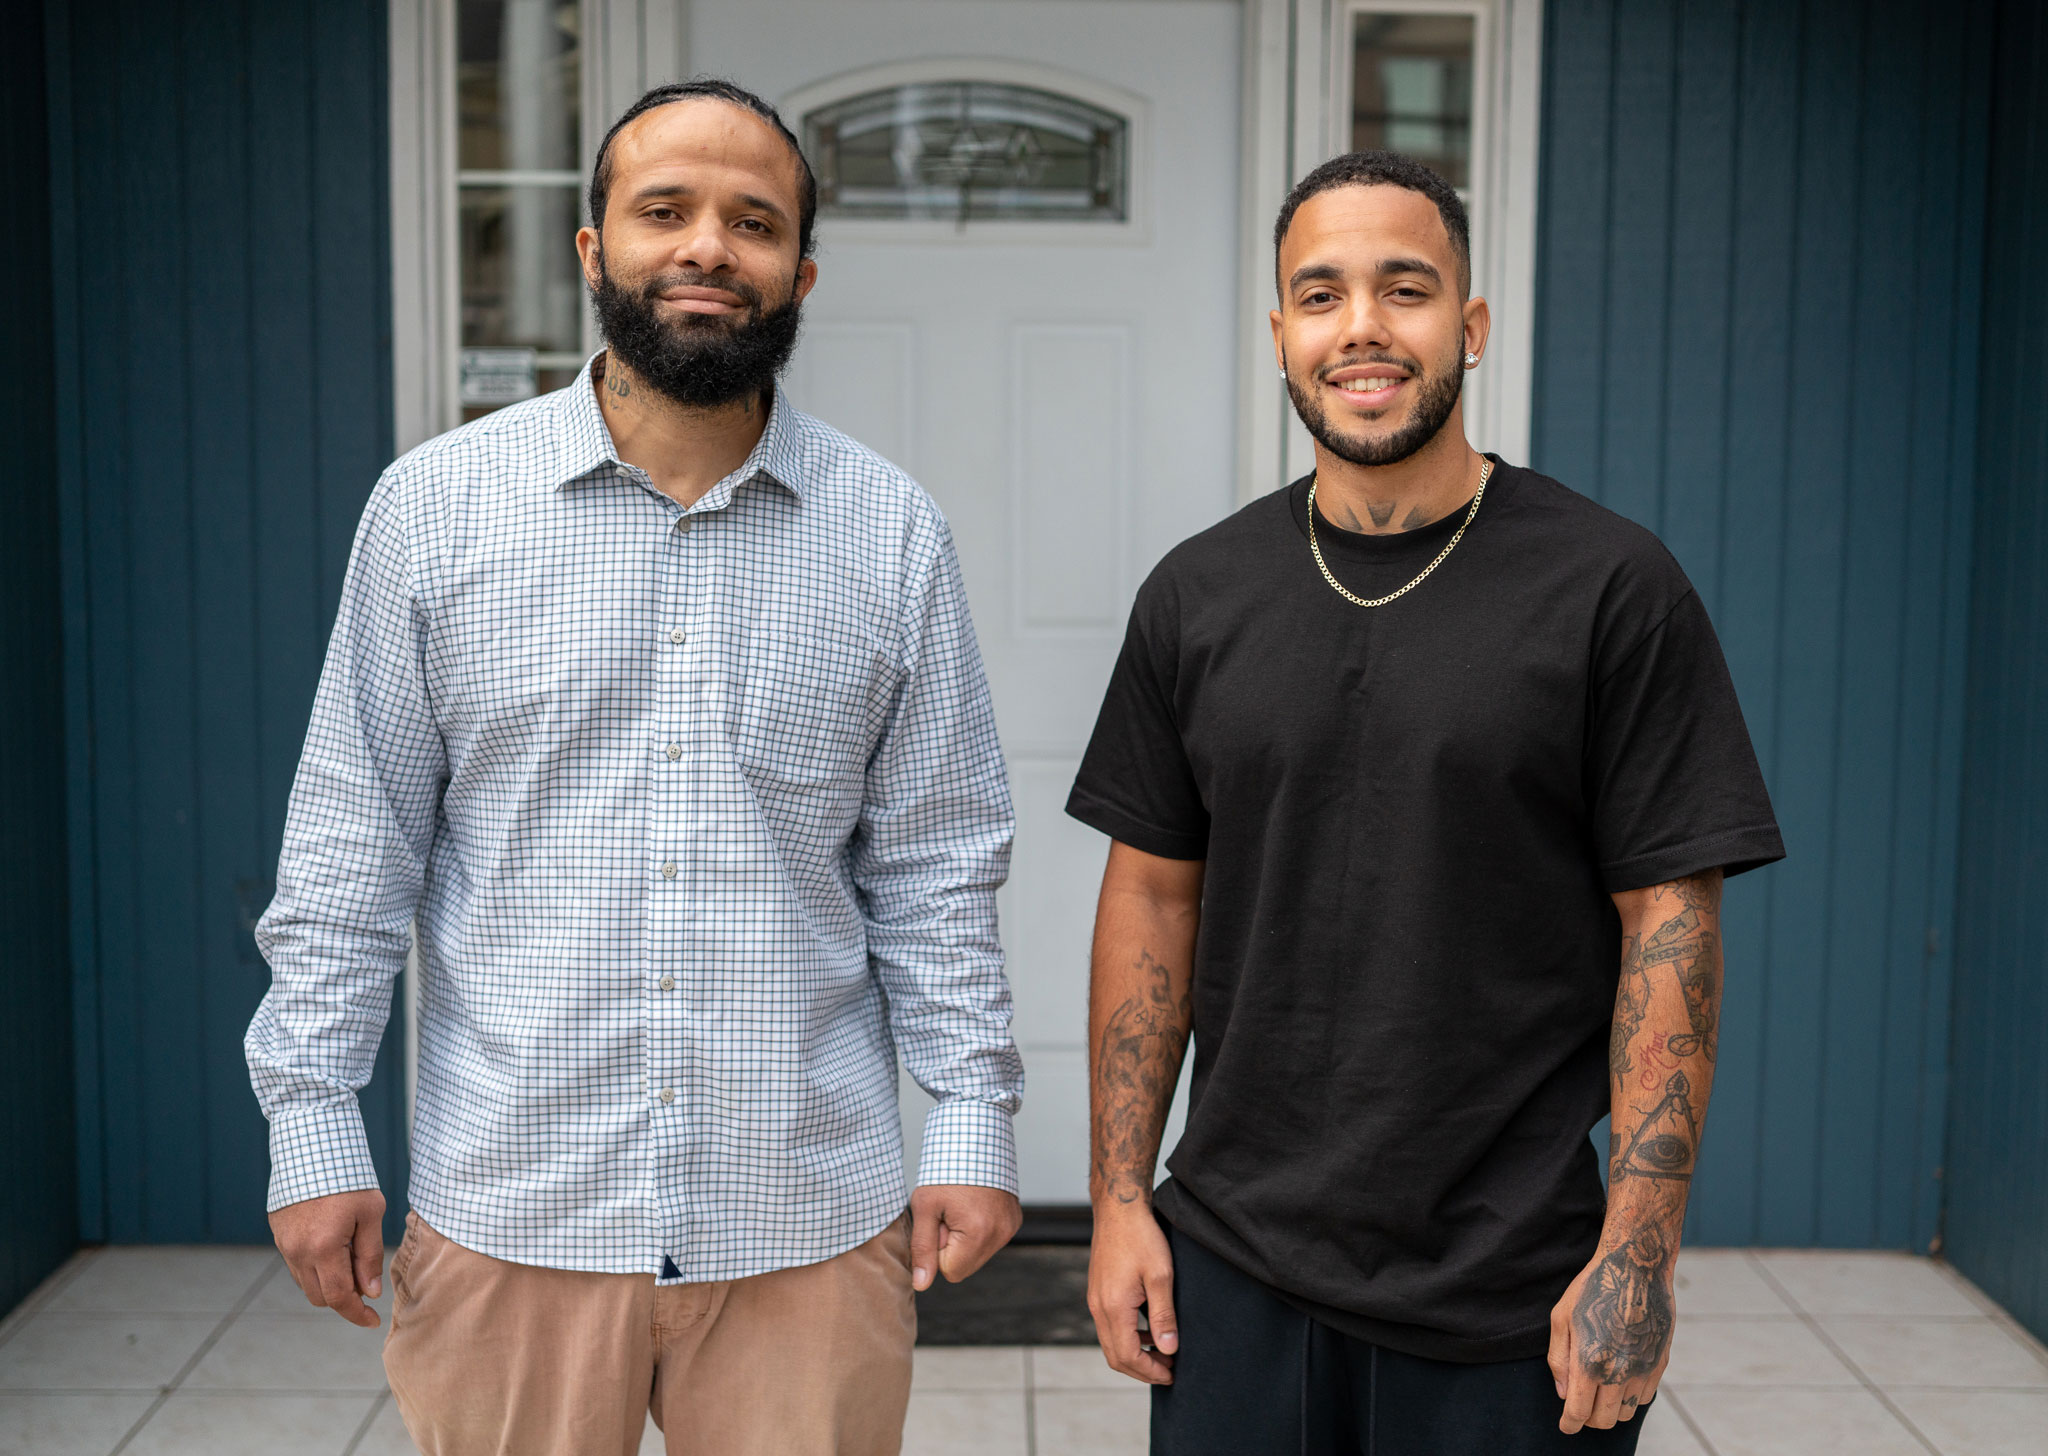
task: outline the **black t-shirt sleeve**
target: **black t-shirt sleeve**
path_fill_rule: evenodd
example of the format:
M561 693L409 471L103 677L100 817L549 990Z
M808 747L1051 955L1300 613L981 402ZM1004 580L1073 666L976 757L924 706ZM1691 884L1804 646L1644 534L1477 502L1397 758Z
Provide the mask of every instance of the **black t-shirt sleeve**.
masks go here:
M1593 847L1604 887L1610 892L1641 888L1721 866L1730 876L1784 858L1781 838L1727 667L1709 619L1696 593L1687 588L1662 621L1595 670L1586 769Z
M1136 849L1165 858L1191 860L1207 858L1210 823L1190 762L1176 713L1173 688L1178 676L1176 611L1173 591L1157 575L1141 590L1089 744L1066 807L1069 815Z

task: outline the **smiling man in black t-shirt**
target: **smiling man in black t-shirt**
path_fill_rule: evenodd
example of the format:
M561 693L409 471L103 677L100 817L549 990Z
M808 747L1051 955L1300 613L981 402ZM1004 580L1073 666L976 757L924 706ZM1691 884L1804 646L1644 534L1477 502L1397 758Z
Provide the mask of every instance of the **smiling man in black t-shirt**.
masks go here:
M1277 224L1276 353L1298 413L1316 440L1316 472L1175 548L1145 583L1068 811L1113 837L1097 918L1090 1011L1095 1239L1089 1295L1109 1363L1153 1385L1155 1454L1630 1452L1669 1354L1674 1259L1714 1065L1722 970L1717 918L1723 877L1782 857L1781 839L1705 609L1654 536L1547 478L1473 451L1465 437L1459 387L1486 347L1488 305L1470 296L1467 221L1455 191L1428 168L1389 153L1357 153L1317 168L1288 197ZM1196 1055L1187 1128L1155 1197L1150 1175L1189 1034ZM1588 1133L1611 1110L1610 1195Z

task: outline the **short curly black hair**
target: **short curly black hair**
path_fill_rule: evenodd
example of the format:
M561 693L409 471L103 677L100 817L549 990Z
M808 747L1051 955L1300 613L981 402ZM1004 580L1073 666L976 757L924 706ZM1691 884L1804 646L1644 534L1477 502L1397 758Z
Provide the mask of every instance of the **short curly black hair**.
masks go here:
M597 154L587 199L591 226L601 231L612 177L610 146L620 130L644 113L662 105L701 98L719 100L754 113L772 125L786 141L796 161L798 172L800 257L809 258L813 250L817 195L816 180L796 136L787 127L776 108L762 97L728 80L699 76L688 81L665 84L649 90L628 108L607 132Z
M1276 282L1278 286L1278 253L1297 210L1309 197L1344 186L1389 185L1416 191L1435 203L1449 237L1459 268L1461 292L1469 296L1471 284L1469 221L1463 202L1451 184L1435 170L1405 155L1388 151L1372 150L1347 153L1325 162L1303 177L1288 194L1279 212L1274 231Z

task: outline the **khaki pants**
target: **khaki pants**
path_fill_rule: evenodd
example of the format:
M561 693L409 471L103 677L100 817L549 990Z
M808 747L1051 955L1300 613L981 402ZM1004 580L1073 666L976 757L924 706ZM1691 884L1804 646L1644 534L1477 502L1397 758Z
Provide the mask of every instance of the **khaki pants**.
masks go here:
M650 1412L664 1434L668 1456L897 1456L911 1380L915 1314L909 1275L909 1219L907 1213L873 1240L825 1262L732 1281L657 1287L653 1276L577 1272L508 1263L459 1247L412 1214L389 1273L395 1290L383 1357L392 1390L411 1436L426 1456L634 1456Z

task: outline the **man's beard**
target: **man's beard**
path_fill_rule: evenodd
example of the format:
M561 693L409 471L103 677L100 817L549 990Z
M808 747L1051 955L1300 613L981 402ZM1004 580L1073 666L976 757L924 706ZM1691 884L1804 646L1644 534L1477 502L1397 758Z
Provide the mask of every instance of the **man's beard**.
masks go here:
M1375 467L1396 464L1425 447L1443 428L1460 399L1463 371L1455 354L1447 368L1434 375L1426 375L1417 362L1381 353L1337 362L1317 372L1318 384L1331 372L1363 363L1387 363L1407 370L1419 387L1409 422L1389 435L1377 440L1341 435L1331 425L1318 396L1298 383L1290 369L1285 382L1296 413L1313 438L1339 458L1357 465Z
M791 356L799 334L801 308L793 286L787 302L764 310L759 289L742 280L693 272L661 274L634 288L617 283L608 272L601 251L598 258L599 282L592 294L601 328L609 349L650 388L678 404L695 408L714 408L767 395ZM658 295L676 287L711 287L740 298L746 310L738 315L683 314L664 320Z

